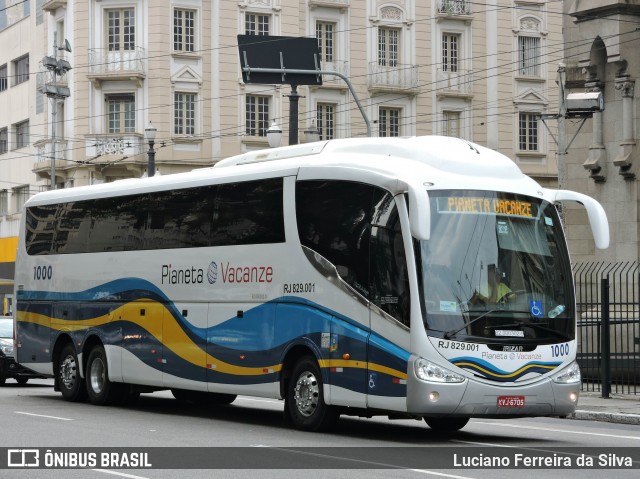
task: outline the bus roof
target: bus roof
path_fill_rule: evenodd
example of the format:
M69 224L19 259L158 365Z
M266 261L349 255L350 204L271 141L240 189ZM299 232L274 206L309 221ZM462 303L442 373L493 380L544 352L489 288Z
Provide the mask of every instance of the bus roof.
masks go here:
M420 181L436 189L453 189L457 188L508 191L540 196L540 186L522 172L514 162L503 154L459 138L436 136L398 138L365 138L339 139L249 152L222 160L211 167L197 169L190 172L146 178L121 180L110 183L44 192L36 195L29 200L27 206L113 196L118 196L234 181L245 181L261 178L296 175L301 179L325 178L332 179L357 179L383 185L393 190L393 181L397 180L401 183Z

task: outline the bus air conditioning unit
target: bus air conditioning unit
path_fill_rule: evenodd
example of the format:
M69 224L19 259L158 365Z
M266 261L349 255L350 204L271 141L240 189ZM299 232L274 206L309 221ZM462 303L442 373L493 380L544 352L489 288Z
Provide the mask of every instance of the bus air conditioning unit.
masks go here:
M566 102L566 107L567 117L591 117L594 112L600 112L604 110L604 104L602 92L591 92L589 93L572 93L567 95Z

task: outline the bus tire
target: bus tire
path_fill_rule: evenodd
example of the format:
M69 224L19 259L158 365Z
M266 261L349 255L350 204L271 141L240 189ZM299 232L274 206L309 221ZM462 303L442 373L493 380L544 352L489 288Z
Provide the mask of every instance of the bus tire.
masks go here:
M338 420L339 414L335 408L325 404L323 394L323 385L320 367L316 359L311 356L304 356L294 366L290 379L287 385L285 400L285 410L291 424L298 429L308 431L318 431L330 429Z
M469 422L469 418L461 418L439 417L424 417L424 419L427 424L432 430L440 432L454 432L459 430L463 428Z
M87 360L86 375L86 388L89 400L93 404L99 406L113 404L124 397L123 385L119 383L112 383L108 377L108 365L105 351L102 346L95 346L91 351Z
M86 399L86 391L84 379L80 376L78 356L72 343L67 343L62 349L57 362L56 373L56 378L61 394L65 400L72 402L77 402Z

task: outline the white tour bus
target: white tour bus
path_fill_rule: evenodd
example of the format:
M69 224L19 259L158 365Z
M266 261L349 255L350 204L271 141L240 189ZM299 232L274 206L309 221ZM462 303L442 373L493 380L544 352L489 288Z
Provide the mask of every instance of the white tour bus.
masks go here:
M69 401L89 400L98 405L124 401L143 393L169 388L177 399L227 404L240 395L284 399L286 414L296 428L311 430L327 429L341 414L423 418L432 429L457 431L473 417L566 416L575 410L580 387L580 372L576 362L576 314L572 273L556 201L577 201L586 208L597 248L608 247L609 233L605 212L596 201L580 193L542 188L505 156L467 141L445 137L337 139L333 140L247 153L192 172L39 193L25 204L16 265L16 347L18 363L55 378L55 388Z

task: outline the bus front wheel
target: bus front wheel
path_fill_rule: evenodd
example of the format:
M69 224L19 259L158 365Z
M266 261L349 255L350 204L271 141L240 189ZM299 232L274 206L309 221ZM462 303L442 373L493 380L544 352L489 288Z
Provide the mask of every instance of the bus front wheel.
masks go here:
M338 419L339 415L335 408L325 404L323 396L323 387L321 372L317 360L310 356L305 356L299 360L292 370L292 374L288 383L285 401L285 408L288 418L296 429L311 431L327 430L332 427Z
M85 381L81 377L79 371L79 364L77 355L74 347L72 343L68 343L63 347L58 360L56 371L58 385L62 395L65 400L74 402L84 400L86 397Z
M105 350L102 346L95 346L91 351L87 362L86 383L87 393L91 403L97 405L104 405L111 404L122 398L123 395L122 384L118 383L112 383L108 377L108 368Z
M459 430L463 428L469 422L469 418L454 418L440 417L436 418L432 417L425 417L424 419L427 424L432 430L440 432L454 432Z

